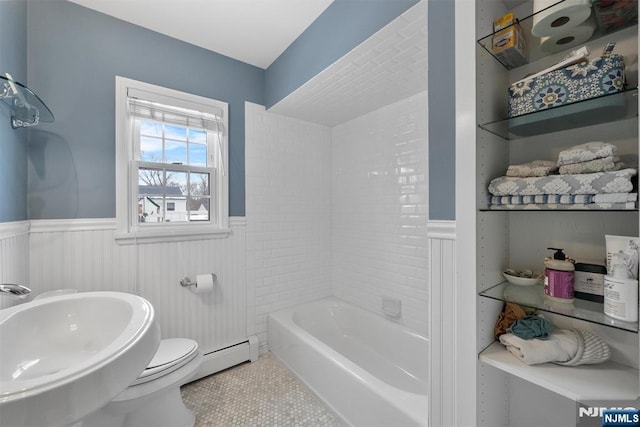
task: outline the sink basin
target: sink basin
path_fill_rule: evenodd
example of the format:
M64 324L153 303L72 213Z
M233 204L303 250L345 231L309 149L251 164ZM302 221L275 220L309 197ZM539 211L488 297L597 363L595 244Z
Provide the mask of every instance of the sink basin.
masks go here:
M90 413L102 407L134 381L153 357L160 342L160 329L156 321L152 305L142 297L120 292L85 292L51 297L0 310L0 426L62 426L76 423Z

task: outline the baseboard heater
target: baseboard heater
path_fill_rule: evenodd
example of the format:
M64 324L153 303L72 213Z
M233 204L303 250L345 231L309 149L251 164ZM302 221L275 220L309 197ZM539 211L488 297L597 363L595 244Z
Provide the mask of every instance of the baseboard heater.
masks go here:
M221 349L204 354L202 363L198 371L192 380L196 380L247 361L255 362L259 356L259 341L257 336L254 335L247 338L247 340Z

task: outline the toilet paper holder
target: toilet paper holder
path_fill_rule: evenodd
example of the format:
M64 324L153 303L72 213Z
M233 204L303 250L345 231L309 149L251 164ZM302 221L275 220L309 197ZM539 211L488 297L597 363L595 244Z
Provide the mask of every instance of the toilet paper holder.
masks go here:
M181 278L180 282L179 282L182 287L196 286L197 285L197 281L190 281L192 280L188 277L186 276L182 278ZM218 279L217 278L216 274L212 274L214 273L211 274L214 282Z

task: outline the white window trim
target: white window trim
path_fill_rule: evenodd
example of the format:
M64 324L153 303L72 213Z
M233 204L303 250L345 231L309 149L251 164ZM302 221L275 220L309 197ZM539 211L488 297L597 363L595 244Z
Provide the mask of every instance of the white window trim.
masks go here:
M116 150L116 242L120 244L128 244L225 238L230 234L228 207L228 104L223 102L122 77L116 76L115 88L116 96L115 120L116 124L115 144ZM214 165L215 169L223 171L212 178L212 189L217 196L215 205L216 209L214 214L218 219L217 224L187 223L183 224L166 224L150 227L140 227L132 214L136 202L135 197L137 193L137 179L130 179L133 173L134 147L126 104L128 88L145 91L175 100L175 105L182 106L186 103L196 103L204 111L212 108L216 111L222 110L225 123L221 144L221 152L219 156L222 164Z

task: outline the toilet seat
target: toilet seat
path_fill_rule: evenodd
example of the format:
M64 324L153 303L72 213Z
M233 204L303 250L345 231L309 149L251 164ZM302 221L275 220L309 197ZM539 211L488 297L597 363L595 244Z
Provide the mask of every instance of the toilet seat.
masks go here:
M147 382L166 375L178 369L186 364L194 358L198 353L198 345L196 341L190 339L178 338L162 339L154 356L148 366L131 385L134 386Z

